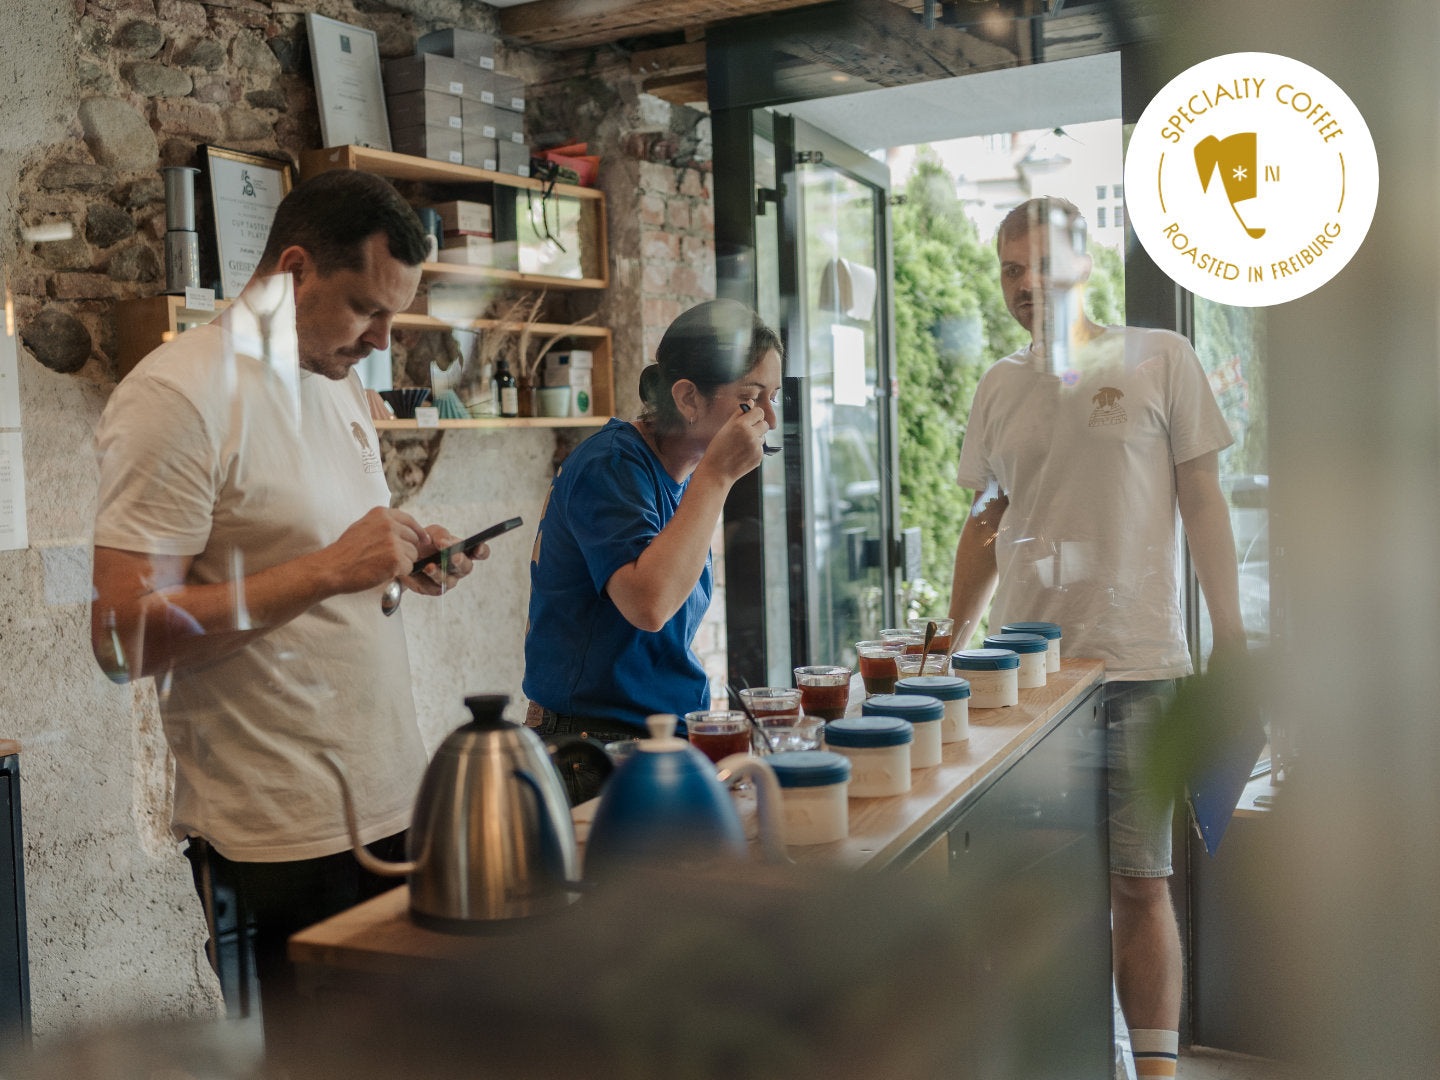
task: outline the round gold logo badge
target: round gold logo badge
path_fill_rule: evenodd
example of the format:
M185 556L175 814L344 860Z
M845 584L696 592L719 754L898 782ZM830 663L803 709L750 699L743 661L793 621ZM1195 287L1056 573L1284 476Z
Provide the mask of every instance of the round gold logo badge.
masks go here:
M1182 287L1215 302L1238 306L1270 306L1308 294L1338 274L1362 243L1374 214L1378 190L1378 162L1369 129L1349 97L1324 74L1294 59L1270 53L1233 53L1201 62L1174 79L1148 104L1130 137L1125 160L1126 206L1136 237L1161 269Z

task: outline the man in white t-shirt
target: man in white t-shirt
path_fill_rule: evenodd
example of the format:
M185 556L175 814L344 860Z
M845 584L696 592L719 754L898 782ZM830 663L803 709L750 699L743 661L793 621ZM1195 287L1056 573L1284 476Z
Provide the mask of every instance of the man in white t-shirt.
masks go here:
M145 357L113 392L96 434L101 478L95 533L92 635L96 658L114 681L157 675L165 733L176 763L173 830L184 839L209 916L209 882L232 889L256 928L255 951L269 1034L292 987L284 946L289 934L395 883L363 873L352 856L337 784L317 755L331 749L345 763L356 791L361 841L398 858L426 756L415 719L402 621L382 615L380 593L394 579L421 593L437 594L471 570L469 558L457 556L444 577L435 569L411 576L412 563L457 538L391 508L367 396L353 367L373 349L387 348L391 321L415 296L428 240L413 211L384 179L334 170L298 185L278 207L261 262L242 295L213 323L185 332Z
M990 367L977 389L960 456L958 483L978 492L958 542L951 602L957 641L967 641L993 595L992 628L1014 621L1048 621L1062 625L1066 655L1105 660L1110 771L1110 860L1113 942L1117 989L1131 1035L1137 1076L1174 1076L1182 977L1180 941L1169 894L1171 809L1147 803L1134 754L1143 747L1149 727L1173 696L1174 680L1191 672L1183 622L1177 508L1212 621L1216 657L1245 650L1228 507L1218 484L1217 453L1233 441L1189 342L1166 331L1099 326L1083 314L1082 298L1091 267L1083 222L1074 206L1060 199L1033 199L1010 212L997 233L1002 289L1009 311L1032 336L1032 344Z

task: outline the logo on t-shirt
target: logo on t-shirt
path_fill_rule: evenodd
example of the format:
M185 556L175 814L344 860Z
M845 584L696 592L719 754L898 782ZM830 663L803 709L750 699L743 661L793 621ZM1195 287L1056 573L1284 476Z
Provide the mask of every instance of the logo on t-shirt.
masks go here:
M1089 418L1089 427L1118 425L1127 422L1127 416L1123 407L1119 405L1119 400L1124 397L1123 391L1113 387L1103 387L1091 398L1096 407Z
M376 450L371 446L366 431L358 422L352 421L350 426L352 434L359 445L363 467L366 474L380 473L382 467L380 457Z

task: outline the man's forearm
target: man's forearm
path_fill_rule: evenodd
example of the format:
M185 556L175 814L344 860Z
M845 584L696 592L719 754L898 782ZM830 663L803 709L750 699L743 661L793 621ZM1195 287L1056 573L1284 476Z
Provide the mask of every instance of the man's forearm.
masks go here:
M987 523L973 515L967 519L958 542L953 576L949 613L954 622L953 648L960 649L967 647L991 599L998 580L998 572L994 546L995 532Z
M133 553L96 549L97 594L101 597L125 594L125 588L105 588L110 581L120 582L134 575L156 586L108 606L98 598L92 609L92 640L97 657L111 679L123 681L209 663L231 654L337 592L318 552L225 584L164 584L168 577L161 558L147 571L138 561L151 558Z
M1245 649L1246 635L1239 608L1237 563L1228 505L1220 488L1212 459L1176 467L1178 504L1194 568L1202 590L1211 621L1214 645L1218 649Z

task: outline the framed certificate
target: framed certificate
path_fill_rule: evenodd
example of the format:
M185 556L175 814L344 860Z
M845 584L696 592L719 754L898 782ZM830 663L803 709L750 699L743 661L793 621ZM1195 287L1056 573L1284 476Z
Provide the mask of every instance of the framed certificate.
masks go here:
M237 297L259 262L268 238L276 208L292 187L291 170L288 162L207 145L201 148L210 191L209 208L214 227L220 295L232 299Z
M389 151L391 146L377 38L373 31L314 14L307 14L306 19L323 143L325 147L357 145Z

